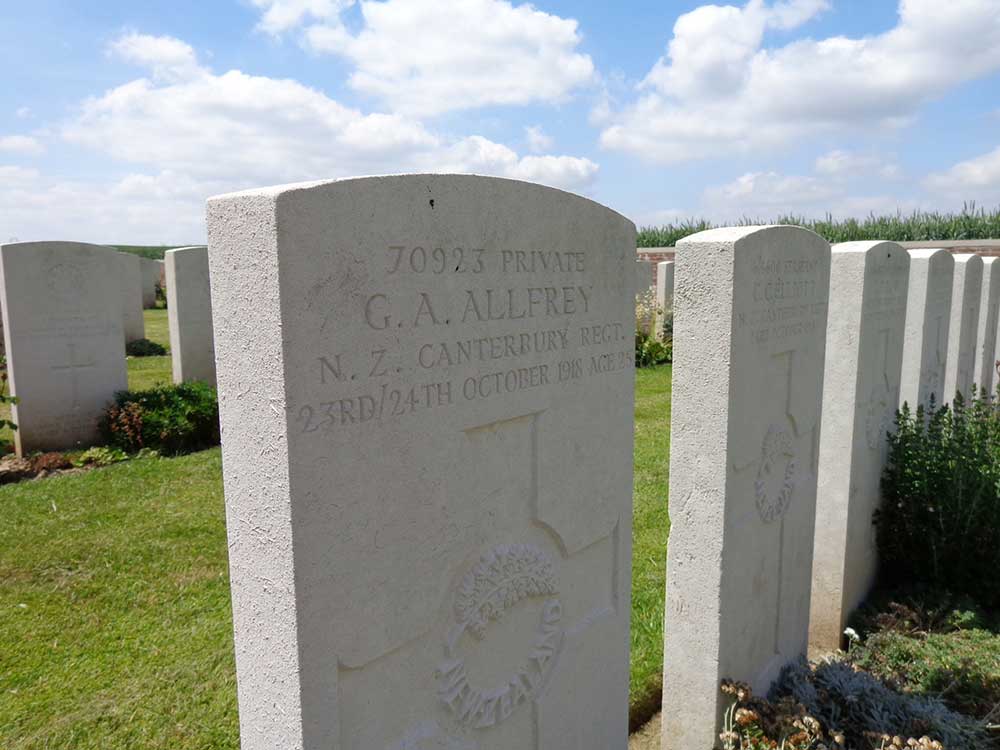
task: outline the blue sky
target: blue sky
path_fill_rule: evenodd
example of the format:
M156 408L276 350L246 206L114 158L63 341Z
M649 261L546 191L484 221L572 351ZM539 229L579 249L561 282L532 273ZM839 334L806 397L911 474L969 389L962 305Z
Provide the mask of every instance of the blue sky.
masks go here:
M180 0L167 2L35 0L5 9L0 31L0 241L50 239L143 244L184 244L204 241L204 198L221 192L302 180L404 171L464 171L529 179L589 195L644 225L697 216L719 221L784 214L852 216L919 208L950 210L972 200L991 207L1000 203L1000 0L758 0L730 5L649 1L620 3L543 0L531 5L503 0Z

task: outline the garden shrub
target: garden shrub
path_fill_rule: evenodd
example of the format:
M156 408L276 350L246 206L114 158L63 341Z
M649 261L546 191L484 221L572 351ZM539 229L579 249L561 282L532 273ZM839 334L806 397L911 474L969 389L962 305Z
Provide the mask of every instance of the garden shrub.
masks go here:
M160 356L167 354L167 349L162 345L146 338L142 338L126 343L126 355L135 357Z
M882 504L875 517L883 586L924 585L971 596L989 606L1000 604L1000 577L991 574L1000 567L1000 411L990 398L975 398L968 404L958 395L951 406L937 407L932 403L926 415L920 407L914 415L905 404L897 417L897 431L889 436L889 455L882 481Z
M75 457L72 464L77 467L92 466L102 467L111 465L115 463L127 460L128 456L123 450L116 448L111 448L103 446L98 446L87 449Z
M115 401L106 411L101 423L102 434L108 445L133 454L145 448L155 450L162 454L173 455L199 450L219 444L220 440L218 403L215 389L203 382L191 382L139 391L125 391L117 393Z

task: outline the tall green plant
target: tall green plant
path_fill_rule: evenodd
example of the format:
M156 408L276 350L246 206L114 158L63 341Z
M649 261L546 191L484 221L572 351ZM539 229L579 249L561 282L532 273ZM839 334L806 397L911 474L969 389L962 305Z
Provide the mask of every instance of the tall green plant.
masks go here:
M889 584L922 584L970 594L988 603L1000 603L1000 579L993 574L1000 566L1000 412L994 400L982 395L967 404L959 394L950 406L937 407L932 403L926 414L921 407L913 414L905 404L897 416L897 431L889 436L889 456L882 482L883 503L875 518L883 577Z

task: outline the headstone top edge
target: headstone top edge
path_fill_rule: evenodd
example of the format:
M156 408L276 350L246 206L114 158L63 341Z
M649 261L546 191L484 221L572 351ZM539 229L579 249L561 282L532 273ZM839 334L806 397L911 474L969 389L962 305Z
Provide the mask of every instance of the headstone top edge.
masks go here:
M30 252L41 249L65 251L77 250L88 251L97 251L109 256L128 255L134 255L122 252L111 246L83 242L58 240L48 241L34 241L0 244L0 252Z
M800 226L785 224L774 224L770 225L752 225L732 227L723 227L706 230L683 238L677 242L677 247L694 244L705 244L736 243L761 233L778 230L797 233L803 236L817 239L828 245L830 244L824 238L810 230Z
M195 245L193 246L187 246L183 247L175 248L165 251L165 256L180 253L194 251L202 251L207 250L207 245Z
M469 173L400 173L396 174L358 176L268 186L212 196L207 199L208 204L226 202L248 198L269 198L276 201L291 194L336 186L347 186L362 183L389 182L425 182L445 179L466 181L487 184L517 185L563 196L588 203L621 219L634 229L635 225L632 220L615 210L595 200L573 192L531 181L488 175Z
M920 248L918 249L907 249L907 251L910 255L911 258L922 259L927 259L935 257L947 257L953 260L956 256L946 249L942 248Z
M963 253L959 254L953 254L956 263L964 263L968 264L970 263L974 265L978 262L979 265L982 265L982 256L972 253Z
M853 254L866 254L872 251L884 247L891 250L898 250L901 252L905 249L896 242L883 240L869 241L864 240L862 241L854 241L832 244L831 252L838 255Z

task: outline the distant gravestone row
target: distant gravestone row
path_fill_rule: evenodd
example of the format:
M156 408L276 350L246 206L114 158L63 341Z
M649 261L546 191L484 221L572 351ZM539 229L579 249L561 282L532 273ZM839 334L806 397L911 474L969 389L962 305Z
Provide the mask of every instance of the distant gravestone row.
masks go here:
M163 264L80 243L23 243L0 246L0 296L19 453L94 443L99 416L126 380L124 343L142 335L142 312L157 284L166 289L174 381L218 381L242 746L398 750L607 750L627 747L635 331L654 322L636 318L638 296L672 319L674 340L663 720L665 750L713 747L728 702L718 688L722 678L744 681L763 694L785 665L808 652L838 648L847 616L865 598L877 574L872 520L897 406L938 404L977 385L993 391L1000 315L1000 266L993 260L875 242L835 245L798 226L741 227L701 232L678 243L675 262L635 263L635 225L602 205L560 191L510 180L458 175L404 175L285 186L218 197L208 203L209 246L170 250Z

